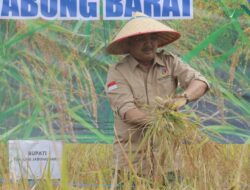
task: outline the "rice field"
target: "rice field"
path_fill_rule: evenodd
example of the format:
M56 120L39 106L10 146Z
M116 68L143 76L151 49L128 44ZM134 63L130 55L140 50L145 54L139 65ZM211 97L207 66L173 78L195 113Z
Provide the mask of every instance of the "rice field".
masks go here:
M106 55L105 48L114 35L125 22L121 21L47 21L38 19L36 20L0 20L0 163L0 188L4 190L22 190L30 189L34 190L75 189L115 189L112 173L113 116L104 92L106 76L109 65L115 63L120 57ZM250 190L250 184L250 77L250 20L245 7L249 5L247 0L235 1L218 0L220 1L194 1L194 18L190 20L179 20L163 21L181 33L181 39L163 49L179 55L188 64L200 71L210 82L211 90L200 100L185 107L185 111L179 112L179 117L184 118L188 112L190 117L180 126L193 126L190 122L195 120L199 128L198 132L206 137L204 141L188 144L182 143L182 131L175 131L174 136L169 136L166 132L152 131L148 138L152 138L152 134L168 136L161 144L162 154L167 152L166 158L169 163L174 152L168 144L170 138L178 144L184 163L180 173L182 177L182 182L168 183L164 186L159 183L134 176L133 180L123 179L124 185L121 189L130 189L134 182L137 189L212 190ZM9 179L7 142L12 139L38 139L63 140L65 144L62 165L62 180L50 180L49 176L45 175L43 180L30 181L26 179L14 182ZM150 125L154 125L159 120L154 120Z
M228 145L217 144L216 148L213 152L207 151L205 147L203 149L203 155L200 154L202 147L194 147L190 148L190 155L186 155L189 162L185 164L181 174L183 178L181 182L173 182L164 186L156 183L152 188L148 182L141 178L138 178L136 182L138 190L141 189L171 189L181 190L185 189L208 190L214 190L221 189L229 190L233 189L242 190L248 190L250 187L250 174L249 170L250 156L250 147L247 145ZM2 144L1 149L3 153L0 157L1 170L0 171L1 178L6 179L0 186L2 190L38 189L36 190L59 189L66 189L70 190L81 189L94 189L98 190L107 189L112 189L112 146L103 144L65 144L65 152L62 167L62 177L61 181L55 180L49 180L45 175L44 179L35 181L21 180L15 183L10 181L8 174L8 163L6 146ZM130 182L127 178L124 179L125 185L120 189L129 189Z

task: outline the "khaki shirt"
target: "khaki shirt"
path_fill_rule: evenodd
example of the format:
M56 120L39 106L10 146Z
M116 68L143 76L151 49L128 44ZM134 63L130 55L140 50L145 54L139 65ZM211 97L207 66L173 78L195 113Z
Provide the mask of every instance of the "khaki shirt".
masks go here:
M192 80L200 80L205 82L208 84L205 78L198 72L191 68L188 64L184 64L179 58L171 54L158 53L153 64L148 72L143 71L138 62L130 55L127 56L117 64L111 66L108 73L107 82L107 88L106 90L115 119L114 124L115 137L114 146L114 152L115 162L118 166L118 168L128 166L127 159L131 153L135 153L143 137L143 129L124 122L124 116L127 111L134 108L139 108L143 105L147 104L153 106L155 103L155 97L158 96L164 98L175 95L177 86L180 85L183 89L187 88ZM139 152L134 158L133 163L136 163L140 157Z

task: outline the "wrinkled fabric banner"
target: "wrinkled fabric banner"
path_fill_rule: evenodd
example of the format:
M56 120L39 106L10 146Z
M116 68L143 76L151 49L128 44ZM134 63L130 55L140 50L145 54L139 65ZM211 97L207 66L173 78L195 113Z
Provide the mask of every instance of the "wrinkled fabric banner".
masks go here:
M104 17L101 19L108 20L122 20L131 18L134 11L143 12L148 15L157 19L175 19L192 18L193 12L193 4L192 0L161 0L157 1L147 0L102 0L102 6L100 6L100 0L2 0L0 3L0 18L5 19L32 19L41 18L49 20L55 19L68 20L100 20L100 10L103 12Z
M106 54L105 48L115 34L125 22L121 20L131 13L122 11L109 4L114 13L121 15L116 21L98 19L94 21L70 20L72 21L35 19L23 20L9 20L8 18L0 20L0 141L6 141L12 139L59 139L68 142L93 143L113 143L113 115L105 94L105 85L107 70L110 65L117 62L118 58ZM196 1L193 5L192 19L174 20L162 20L181 33L181 39L163 48L182 57L185 62L201 72L209 81L212 89L199 101L189 104L189 108L197 113L203 126L201 130L215 140L224 143L250 143L250 52L249 48L250 40L250 24L249 1ZM5 14L14 17L18 10L18 18L22 12L20 6L29 6L28 11L33 14L31 6L25 5L16 0L8 1L3 0L0 8L1 19ZM101 7L100 18L113 18L115 14L108 15L103 1L104 7L97 0L95 6ZM151 17L159 14L156 4L151 6ZM223 138L218 140L212 135L216 133L222 134ZM68 6L64 15L74 15ZM128 6L114 0L109 2L117 5ZM7 6L9 10L3 13L3 6ZM192 1L176 1L171 2L184 3ZM22 1L26 3L35 3L35 1ZM91 6L86 11L92 11ZM183 9L178 14L183 15ZM138 6L131 2L133 6ZM52 14L52 10L47 12ZM94 3L94 0L88 3Z

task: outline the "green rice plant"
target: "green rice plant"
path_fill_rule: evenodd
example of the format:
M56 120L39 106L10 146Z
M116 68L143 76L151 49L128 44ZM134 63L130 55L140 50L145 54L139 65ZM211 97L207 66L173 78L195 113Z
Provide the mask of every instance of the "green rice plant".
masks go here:
M101 41L96 42L99 38L94 38L94 47L99 46L94 52L90 52L93 41L87 40L93 30L100 26L93 25L89 22L85 24L74 23L70 24L71 29L64 23L53 21L47 22L39 20L35 21L5 21L1 22L1 34L2 38L0 60L1 76L1 93L0 97L1 105L0 123L3 129L1 133L1 140L7 140L10 138L20 138L27 139L33 137L37 132L36 138L47 138L52 139L61 135L69 141L81 141L89 136L75 136L74 127L78 122L68 114L79 115L89 128L91 134L94 130L106 139L105 134L95 128L99 128L97 120L99 120L98 110L99 98L97 94L97 88L100 89L100 84L104 85L104 76L100 72L106 72L107 68L104 64L99 66L95 62L101 62L105 63L105 60L99 60L98 55L104 43ZM84 34L81 34L80 27L84 28ZM95 132L93 134L94 138L99 138ZM110 140L102 140L105 142L110 142ZM85 119L89 117L89 121ZM92 74L95 73L97 77Z
M1 39L0 52L0 99L1 105L0 120L2 128L1 139L6 140L12 137L25 139L30 138L58 138L61 134L67 141L90 142L99 141L107 143L112 141L112 132L104 133L102 128L112 130L113 117L104 94L105 78L108 66L119 59L105 54L105 48L115 32L120 29L125 21L89 21L85 22L79 21L52 21L34 20L24 21L2 20L0 32ZM228 100L234 105L243 109L243 114L234 113L234 117L249 122L248 113L249 102L238 103L236 99L243 96L235 91L234 86L241 87L243 95L249 93L249 80L248 76L249 60L249 19L239 5L245 1L231 2L224 1L208 2L194 2L194 8L195 20L179 20L168 22L168 24L182 33L181 39L165 49L181 55L186 62L204 73L213 86L208 96L218 96L218 107L222 116L224 112L233 110L224 105L224 100ZM92 128L88 135L80 134L75 135L75 126L83 123ZM230 74L227 79L222 79L215 74L218 69ZM229 119L224 117L218 118L218 122L222 123ZM80 122L71 116L78 116L84 120ZM84 130L84 125L79 129ZM10 126L10 130L4 126ZM107 138L102 138L107 134Z

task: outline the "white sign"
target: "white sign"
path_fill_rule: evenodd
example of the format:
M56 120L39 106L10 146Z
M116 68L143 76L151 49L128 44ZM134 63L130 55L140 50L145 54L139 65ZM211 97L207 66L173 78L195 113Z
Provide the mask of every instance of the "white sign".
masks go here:
M103 6L99 5L101 0L0 0L0 19L32 19L41 18L49 20L55 19L68 20L100 20L100 10L102 6L103 18L105 20L121 20L128 19L132 17L133 12L142 12L147 15L156 19L189 19L193 17L193 0L102 0Z
M36 141L28 140L10 140L8 146L9 144L9 163L10 179L17 180L22 178L29 179L40 179L44 177L50 172L51 179L61 179L61 174L60 170L61 166L61 162L63 146L61 141L56 141L40 140Z

